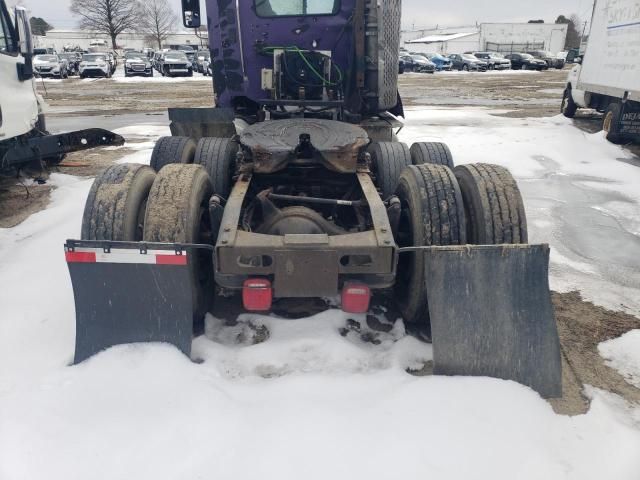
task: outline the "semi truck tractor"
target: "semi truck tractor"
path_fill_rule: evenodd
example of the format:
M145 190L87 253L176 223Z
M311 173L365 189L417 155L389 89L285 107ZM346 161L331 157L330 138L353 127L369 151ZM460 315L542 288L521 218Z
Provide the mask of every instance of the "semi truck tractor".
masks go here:
M563 115L572 119L580 108L594 109L604 114L601 126L612 143L621 143L629 141L640 142L640 6L636 0L596 0L594 7L589 40L584 54L578 64L569 72L561 108Z
M450 149L443 143L417 142L409 146L396 139L404 112L398 88L398 63L401 17L401 0L244 0L206 0L215 105L169 110L171 136L158 139L148 164L117 164L97 178L86 201L80 238L67 240L65 253L74 291L76 314L76 363L116 344L139 342L170 342L189 356L195 326L201 327L205 314L222 299L255 314L283 311L299 302L322 299L363 320L374 296L399 313L410 332L433 343L434 373L445 375L480 375L516 380L549 397L561 395L560 350L548 284L549 246L529 244L525 208L516 182L507 169L491 164L455 165ZM201 17L199 0L182 1L184 27L199 28Z
M122 137L103 129L87 129L54 135L49 134L46 128L44 111L46 104L36 90L33 67L33 47L28 15L24 8L8 9L5 0L0 0L0 173L7 174L30 165L40 168L43 163L58 163L68 153L92 148L103 145L121 145L125 142Z

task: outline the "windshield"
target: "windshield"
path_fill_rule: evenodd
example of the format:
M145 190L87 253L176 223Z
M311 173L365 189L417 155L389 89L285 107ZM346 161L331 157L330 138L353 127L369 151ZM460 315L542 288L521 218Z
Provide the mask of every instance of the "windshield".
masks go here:
M54 55L37 55L35 58L38 60L50 62L53 61L57 61L58 59L58 57Z
M425 62L426 60L427 62L426 58L420 55L411 55L411 57L413 60Z
M92 55L88 54L83 56L83 60L88 62L105 61L106 61L106 56L104 55Z
M474 55L468 54L463 54L462 57L469 60L477 60L477 59Z
M533 59L534 57L532 55L528 54L521 54L521 57L524 59Z
M125 58L129 59L130 58L139 58L145 56L143 53L139 52L128 52L125 54Z
M165 59L168 60L172 60L187 61L187 57L182 53L171 53L165 55Z
M292 16L315 15L332 15L338 13L340 6L340 0L254 0L255 9L258 16L263 17Z

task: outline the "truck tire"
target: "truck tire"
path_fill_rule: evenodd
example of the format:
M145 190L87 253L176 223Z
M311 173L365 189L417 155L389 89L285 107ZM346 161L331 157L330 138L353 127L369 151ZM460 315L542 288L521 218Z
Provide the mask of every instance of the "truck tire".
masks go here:
M81 238L87 240L142 241L145 210L147 198L156 175L154 171L148 166L140 164L119 164L111 166L96 178L91 188L86 202L82 221Z
M437 142L417 142L412 145L410 149L411 158L414 165L429 164L445 165L452 169L454 168L453 158L449 148L445 143Z
M574 118L577 110L577 106L573 99L571 92L571 88L567 87L564 91L561 107L561 113L567 118Z
M376 184L382 191L383 199L387 199L394 194L401 174L404 169L412 164L409 148L404 143L396 142L373 142L366 148L371 157L372 169L376 179Z
M624 140L620 134L620 125L619 121L621 116L621 105L616 102L614 103L610 103L605 111L603 119L603 130L605 131L607 140L615 144L621 143Z
M160 138L156 143L152 152L150 164L153 169L158 172L165 166L169 164L188 164L193 163L196 147L195 141L189 137L173 136L166 136Z
M206 169L212 184L214 193L228 199L232 186L232 178L234 173L236 156L238 149L238 143L230 139L226 138L205 137L199 140L195 153L194 163L201 165Z
M448 245L466 245L466 233L463 198L454 173L447 166L428 164L407 167L401 175L396 193L401 203L401 218L396 239L400 247L413 247ZM401 253L399 259L394 294L398 307L406 322L420 327L422 333L429 338L431 333L428 310L424 261L424 256L419 253Z
M143 239L148 242L185 243L211 243L211 230L208 209L208 202L212 194L212 187L207 173L203 167L199 165L169 164L157 174L149 193L146 210ZM210 251L198 249L193 253L194 257L189 263L192 288L192 303L195 322L200 322L210 306L214 285L212 256Z
M519 189L515 180L507 169L500 166L488 164L472 164L458 166L453 170L459 183L465 207L467 232L466 236L469 244L480 245L515 244L526 244L528 240L527 225L523 201Z

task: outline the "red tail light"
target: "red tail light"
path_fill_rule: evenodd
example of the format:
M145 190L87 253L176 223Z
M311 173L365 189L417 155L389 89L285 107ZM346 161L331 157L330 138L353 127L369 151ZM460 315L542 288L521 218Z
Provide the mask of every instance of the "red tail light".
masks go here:
M244 281L242 295L244 308L249 311L261 312L270 310L272 303L272 290L270 280L259 278L249 279Z
M342 293L342 310L348 313L364 313L368 312L371 294L369 287L367 285L360 283L345 283Z

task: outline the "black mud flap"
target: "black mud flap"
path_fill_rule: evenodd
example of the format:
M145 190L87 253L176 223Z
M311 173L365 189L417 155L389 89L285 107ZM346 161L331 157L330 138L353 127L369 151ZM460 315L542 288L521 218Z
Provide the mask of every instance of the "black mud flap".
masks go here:
M88 241L68 240L65 246L65 253L73 287L76 313L76 337L74 363L78 363L103 350L114 345L140 342L166 342L174 345L188 356L191 350L193 323L192 298L189 265L194 249L203 246L120 242Z
M500 245L489 246L434 247L425 249L425 275L433 341L434 375L453 375L485 376L513 380L532 388L545 398L561 397L562 391L560 346L548 284L549 245Z

